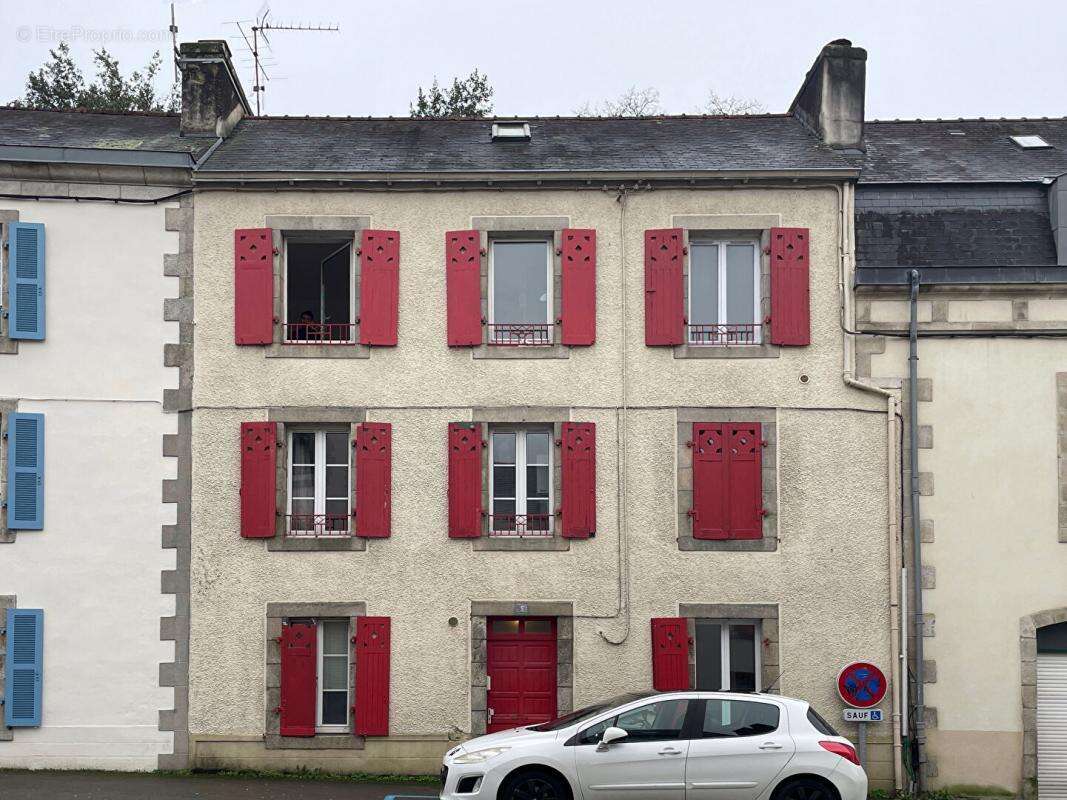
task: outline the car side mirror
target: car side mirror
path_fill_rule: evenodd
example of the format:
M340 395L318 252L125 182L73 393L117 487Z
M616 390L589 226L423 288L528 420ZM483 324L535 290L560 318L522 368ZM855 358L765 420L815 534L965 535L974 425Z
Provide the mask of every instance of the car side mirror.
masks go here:
M618 727L610 726L603 733L599 744L597 750L601 752L606 751L612 743L622 740L628 736L628 732Z

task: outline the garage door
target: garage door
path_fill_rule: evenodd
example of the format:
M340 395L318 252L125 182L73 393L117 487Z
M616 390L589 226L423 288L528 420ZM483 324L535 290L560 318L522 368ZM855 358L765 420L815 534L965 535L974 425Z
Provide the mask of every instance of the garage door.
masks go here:
M1067 800L1067 653L1039 653L1037 657L1037 711L1039 800Z
M488 704L487 732L491 733L515 727L540 723L553 719L556 715L557 683L557 668L556 620L552 618L489 618L488 623L487 652Z

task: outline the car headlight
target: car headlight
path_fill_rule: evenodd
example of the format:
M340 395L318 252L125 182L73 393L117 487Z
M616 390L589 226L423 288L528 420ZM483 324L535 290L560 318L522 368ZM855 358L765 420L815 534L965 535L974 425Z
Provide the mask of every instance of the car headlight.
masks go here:
M497 756L510 749L509 747L491 747L461 754L454 758L453 762L457 764L475 764L485 762Z

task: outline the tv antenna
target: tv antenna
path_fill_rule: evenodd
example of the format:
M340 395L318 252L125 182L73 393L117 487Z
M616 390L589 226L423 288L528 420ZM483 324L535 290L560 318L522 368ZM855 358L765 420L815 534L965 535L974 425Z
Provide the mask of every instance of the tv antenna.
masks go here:
M271 21L269 7L266 7L250 27L251 42L240 22L235 23L252 55L254 68L254 76L253 91L255 95L256 115L261 114L262 96L266 88L266 82L270 80L259 51L260 39L262 39L268 50L272 50L268 32L277 31L316 32L339 32L339 26L334 24L317 25L301 24L284 24Z
M174 3L170 3L170 13L171 19L169 28L172 38L172 46L174 54L174 82L176 83L180 80L178 54L178 43L177 39L178 29L175 17L175 8Z

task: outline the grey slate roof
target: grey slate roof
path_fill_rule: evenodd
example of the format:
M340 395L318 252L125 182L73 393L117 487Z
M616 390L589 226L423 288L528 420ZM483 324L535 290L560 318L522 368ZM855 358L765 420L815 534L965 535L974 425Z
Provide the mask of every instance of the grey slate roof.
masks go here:
M199 174L222 171L259 172L417 172L612 171L855 169L857 160L826 147L796 119L788 115L755 115L735 117L573 118L529 118L532 137L528 142L491 142L491 120L342 119L338 118L246 118L204 164Z
M196 157L206 151L215 140L212 138L183 138L179 136L179 116L174 114L110 113L0 108L0 145L132 151L188 153Z
M1067 118L1054 119L907 121L870 121L864 127L866 150L860 179L861 183L895 182L1033 182L1067 172ZM1040 134L1052 147L1045 149L1024 150L1009 139L1010 135ZM949 131L962 131L964 135L953 135Z

